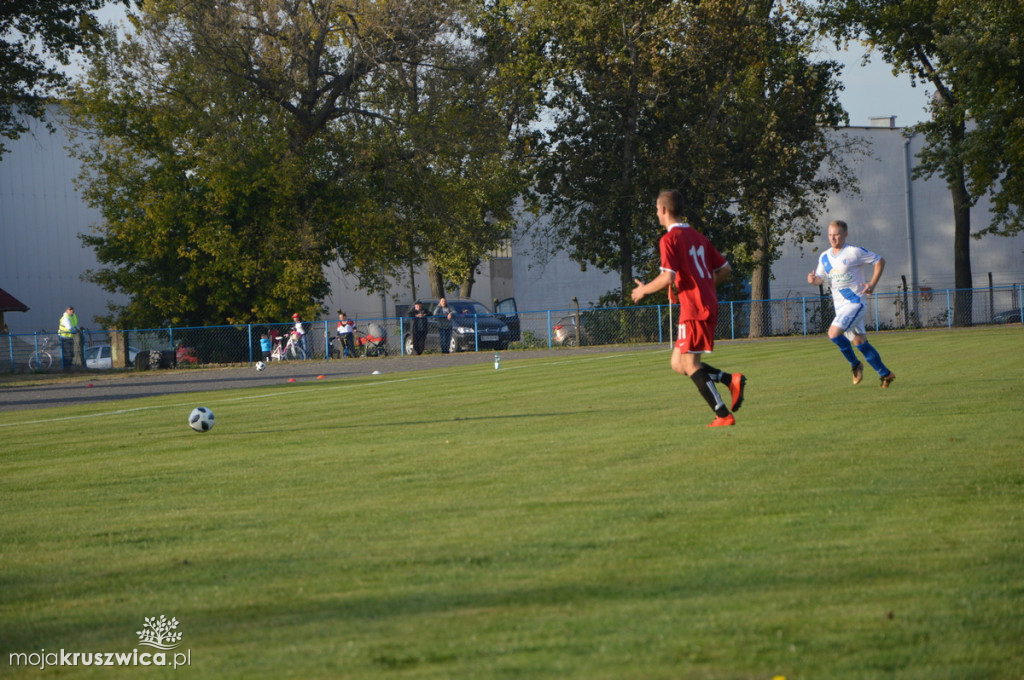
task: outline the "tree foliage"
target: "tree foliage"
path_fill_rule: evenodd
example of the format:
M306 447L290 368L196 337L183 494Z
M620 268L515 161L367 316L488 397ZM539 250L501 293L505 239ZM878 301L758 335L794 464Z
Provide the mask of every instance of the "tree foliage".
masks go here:
M969 120L962 149L968 190L972 196L990 195L992 202L992 222L975 232L976 237L986 234L1014 235L1024 229L1024 6L1017 0L984 0L968 3L947 2L939 3L947 29L936 37L937 52L941 55L939 68L944 79L957 78L959 103Z
M1024 13L1017 0L981 0L965 3L949 0L823 0L811 8L823 32L833 36L839 42L861 40L881 55L897 71L935 87L930 120L911 128L912 132L924 134L927 143L919 155L918 177L942 176L951 190L954 224L954 272L956 288L966 290L974 286L970 257L971 219L970 209L981 195L990 194L994 203L993 221L972 235L978 237L985 233L1014 234L1021 229L1024 181L1020 170L1024 161L1024 107L1021 96L1024 80L1024 50L1020 38ZM953 322L958 325L971 324L971 294L965 293L955 297Z
M555 219L555 229L576 260L619 272L623 292L630 287L635 271L656 266L656 244L661 231L653 217L653 199L661 188L679 188L692 207L690 220L705 230L743 276L759 266L766 272L784 235L802 236L827 193L837 189L849 175L827 165L838 160L837 147L826 135L826 128L841 121L835 64L811 62L809 36L771 2L735 0L676 2L661 0L550 0L544 6L541 23L547 33L554 117L540 190ZM839 173L821 175L822 167Z
M493 93L491 56L466 33L470 13L460 4L343 2L296 3L289 0L249 0L228 4L205 0L181 4L169 0L147 3L133 18L135 31L119 42L112 37L71 99L70 110L84 132L76 152L86 165L81 184L88 200L103 211L104 226L84 239L105 266L88 275L108 290L128 293L132 301L112 311L111 321L130 324L243 322L287 318L294 310L315 317L328 290L323 266L337 260L367 288L379 290L409 264L434 257L453 278L464 274L509 231L508 208L517 189L518 170L509 160L510 126L496 114L503 100Z
M64 68L76 53L94 44L101 36L95 11L108 4L108 0L8 0L0 4L0 112L0 138L16 139L27 130L23 117L44 118L46 98L67 81ZM0 157L7 151L0 142Z
M409 253L408 265L428 261L435 276L430 283L433 297L444 296L446 287L460 286L464 295L469 296L477 266L513 231L512 205L528 181L527 166L537 104L534 71L523 63L533 57L525 53L514 17L518 7L511 1L463 4L461 20L452 25L453 34L424 47L415 58L393 70L371 98L377 108L387 111L390 124L379 128L387 143L379 145L393 161L380 164L375 180L390 209L405 230L402 243Z
M774 11L774 3L766 2L748 8L743 25L737 27L744 37L743 48L735 62L735 93L726 106L725 118L730 123L723 133L729 141L734 155L726 157L725 174L733 183L727 195L735 196L734 222L738 223L740 236L732 251L733 260L751 266L751 300L770 300L771 264L776 260L787 237L798 243L816 238L820 230L818 219L829 196L857 190L855 180L842 158L860 152L855 144L832 130L847 120L838 100L838 65L831 61L812 62L812 40L808 30L787 13ZM752 304L749 326L753 335L771 327L768 304Z

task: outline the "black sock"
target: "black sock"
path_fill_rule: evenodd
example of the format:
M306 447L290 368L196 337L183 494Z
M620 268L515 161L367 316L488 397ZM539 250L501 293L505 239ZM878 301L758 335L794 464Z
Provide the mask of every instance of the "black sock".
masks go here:
M732 374L725 372L706 364L703 364L703 368L707 373L708 376L712 381L727 385L731 383L732 378Z
M722 400L712 380L705 367L702 367L690 376L699 391L716 415L722 417L729 415L729 411Z

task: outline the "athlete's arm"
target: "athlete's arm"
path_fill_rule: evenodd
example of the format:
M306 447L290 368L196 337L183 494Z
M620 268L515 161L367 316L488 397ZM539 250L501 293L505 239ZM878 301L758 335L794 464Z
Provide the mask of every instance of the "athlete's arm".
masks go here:
M874 291L877 284L881 277L884 270L885 262L884 258L880 258L874 265L874 271L871 280L867 283L863 292L866 294L872 294Z
M713 279L715 287L718 287L730 274L732 270L731 266L727 261L723 266L713 272Z
M634 302L638 302L645 296L663 289L671 284L675 276L674 272L666 270L662 270L660 274L650 282L646 284L635 278L635 282L639 285L631 291L631 297Z

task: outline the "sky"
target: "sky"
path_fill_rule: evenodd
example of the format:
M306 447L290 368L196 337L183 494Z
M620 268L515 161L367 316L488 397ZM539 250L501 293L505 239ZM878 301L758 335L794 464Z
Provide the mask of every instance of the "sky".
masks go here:
M844 66L840 79L846 88L840 95L840 102L848 113L851 126L869 126L871 118L896 116L896 127L905 127L928 120L926 109L932 88L920 85L911 88L910 79L907 75L894 76L889 66L876 55L865 65L860 65L864 50L858 44L844 51L838 50L830 43L823 41L818 46L821 59L834 59ZM99 11L100 21L120 23L124 16L124 10L118 5L109 5Z
M839 51L830 45L821 45L819 53L822 59L833 59L844 66L840 79L846 88L840 94L840 102L848 113L850 126L869 126L871 117L883 117L896 116L896 127L905 127L926 121L928 117L927 106L934 89L930 86L919 84L914 88L908 75L894 76L889 65L878 56L873 56L867 65L860 65L864 50L857 45L845 51Z

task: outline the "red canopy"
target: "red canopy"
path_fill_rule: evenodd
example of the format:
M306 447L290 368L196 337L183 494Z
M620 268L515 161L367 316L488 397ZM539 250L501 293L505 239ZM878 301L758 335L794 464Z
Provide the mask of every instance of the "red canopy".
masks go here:
M24 312L29 310L29 307L2 289L0 289L0 313L8 311L19 311Z

